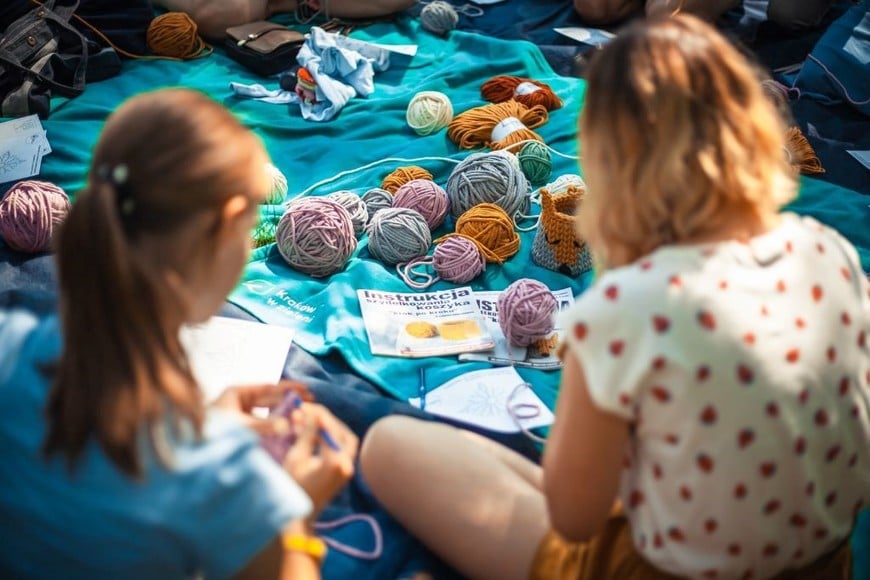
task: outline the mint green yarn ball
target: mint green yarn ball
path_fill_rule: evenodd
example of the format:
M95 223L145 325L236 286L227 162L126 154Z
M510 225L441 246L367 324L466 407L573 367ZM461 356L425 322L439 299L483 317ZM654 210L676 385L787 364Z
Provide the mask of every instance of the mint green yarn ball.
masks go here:
M552 172L552 165L551 156L547 147L543 144L539 142L530 142L523 146L518 155L521 170L531 183L536 184L546 183L550 177Z

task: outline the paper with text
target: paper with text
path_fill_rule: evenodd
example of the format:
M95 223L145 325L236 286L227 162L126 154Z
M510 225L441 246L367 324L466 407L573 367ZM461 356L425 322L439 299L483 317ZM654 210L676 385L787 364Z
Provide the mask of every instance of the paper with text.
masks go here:
M195 376L199 382L207 403L213 401L229 386L276 383L281 379L287 355L292 343L294 331L285 327L223 317L214 317L202 325L184 327L181 332L181 340L186 350Z

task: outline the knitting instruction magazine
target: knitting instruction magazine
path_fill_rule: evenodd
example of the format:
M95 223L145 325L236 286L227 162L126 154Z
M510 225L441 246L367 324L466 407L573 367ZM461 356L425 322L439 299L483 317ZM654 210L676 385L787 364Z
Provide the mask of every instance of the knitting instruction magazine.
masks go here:
M470 287L461 287L434 292L404 293L362 289L357 291L364 323L372 354L403 357L418 357L437 356L492 349L495 343Z

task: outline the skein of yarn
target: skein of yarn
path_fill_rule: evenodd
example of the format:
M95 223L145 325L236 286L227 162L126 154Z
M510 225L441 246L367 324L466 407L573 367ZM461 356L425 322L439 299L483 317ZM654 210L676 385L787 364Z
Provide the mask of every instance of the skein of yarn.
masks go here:
M578 174L564 174L559 176L556 180L547 184L545 187L552 195L557 195L566 193L572 186L586 189L586 185L583 179Z
M421 25L424 29L437 35L443 35L455 28L459 19L456 9L448 2L440 0L434 0L423 7L420 16Z
M434 230L443 223L449 208L449 203L446 191L433 181L424 179L415 179L399 187L395 193L392 206L412 209L417 211L425 218L430 230Z
M369 250L374 257L389 265L394 265L405 262L426 254L432 241L429 227L424 217L418 212L411 209L394 207L381 210L374 215L367 228Z
M438 239L436 243L461 235L474 241L487 262L500 264L518 252L520 245L520 239L518 233L514 230L513 223L510 218L500 206L490 203L482 203L466 211L457 221L455 233L445 235Z
M493 203L498 205L513 219L518 212L525 212L528 208L529 183L513 156L496 153L476 153L470 155L453 169L448 179L446 189L449 200L451 214L455 219L480 203Z
M265 203L273 205L279 204L283 202L288 192L288 182L286 177L280 169L271 163L267 163L266 168L271 183L270 190L266 198Z
M546 182L550 178L552 171L552 161L551 156L547 147L541 143L537 142L530 142L524 145L517 156L522 172L532 184L541 184Z
M432 180L433 176L430 172L418 166L408 166L398 168L384 178L381 188L393 194L403 185L408 182L415 179L425 179Z
M543 106L550 111L560 108L563 103L549 85L527 78L505 75L494 77L481 86L481 95L485 100L496 103L501 103L513 99L528 107L539 105Z
M168 12L155 18L148 27L146 34L146 42L149 48L157 55L186 60L192 59L210 54L212 48L199 36L197 24L184 12Z
M529 140L544 141L541 137L531 130L544 124L548 119L547 109L541 105L536 105L530 108L514 100L486 105L470 109L456 116L448 126L447 136L461 148L468 149L485 146L495 149L510 149L520 143Z
M366 192L361 198L366 205L369 217L370 220L379 210L392 207L393 197L392 193L380 188L372 188Z
M474 241L462 235L455 235L437 244L433 254L433 265L436 272L441 279L458 284L463 284L472 280L485 270L486 264L485 258Z
M280 254L291 267L314 277L325 277L342 270L357 247L351 216L345 208L333 200L315 197L298 199L290 203L278 224L276 232L276 243Z
M406 123L419 135L424 136L438 131L447 126L453 120L453 107L448 97L443 93L435 91L423 91L415 95L409 103L406 113Z
M8 246L14 250L26 253L35 253L48 251L51 247L52 237L56 227L64 220L70 209L70 201L64 190L52 183L34 180L17 182L0 198L0 233Z
M535 280L527 278L522 278L512 283L500 296L498 300L498 317L499 325L509 343L514 346L525 347L550 334L554 328L553 315L557 308L557 301L547 286Z
M326 198L336 202L343 206L348 212L352 221L355 236L360 236L364 231L369 219L368 209L364 201L354 192L347 190L342 190L327 195Z

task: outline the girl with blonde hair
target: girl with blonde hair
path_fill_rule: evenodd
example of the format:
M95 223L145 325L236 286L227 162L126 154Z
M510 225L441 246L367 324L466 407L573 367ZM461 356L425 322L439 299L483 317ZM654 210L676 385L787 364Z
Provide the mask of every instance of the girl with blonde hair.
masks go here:
M265 451L257 434L287 433L288 423L254 419L251 408L275 406L292 391L309 400L305 387L295 383L231 388L207 407L178 336L182 324L203 322L218 311L240 276L251 246L250 233L269 187L266 153L260 141L223 107L199 93L174 88L134 96L109 117L97 143L86 187L79 192L57 240L60 315L19 307L0 309L0 515L0 576L36 578L177 578L182 577L319 578L324 546L312 532L312 520L352 475L357 442L355 436L323 407L305 402L290 418L298 439L280 464ZM332 436L340 449L321 444L323 429Z
M564 315L562 386L541 467L491 442L450 427L397 417L381 420L368 434L361 454L363 472L378 499L437 554L470 578L848 578L849 537L858 514L870 499L870 299L855 249L834 231L809 218L778 212L795 194L796 182L787 163L781 122L746 60L714 28L689 15L639 22L620 34L591 61L579 135L588 193L576 223L602 267L596 281Z

